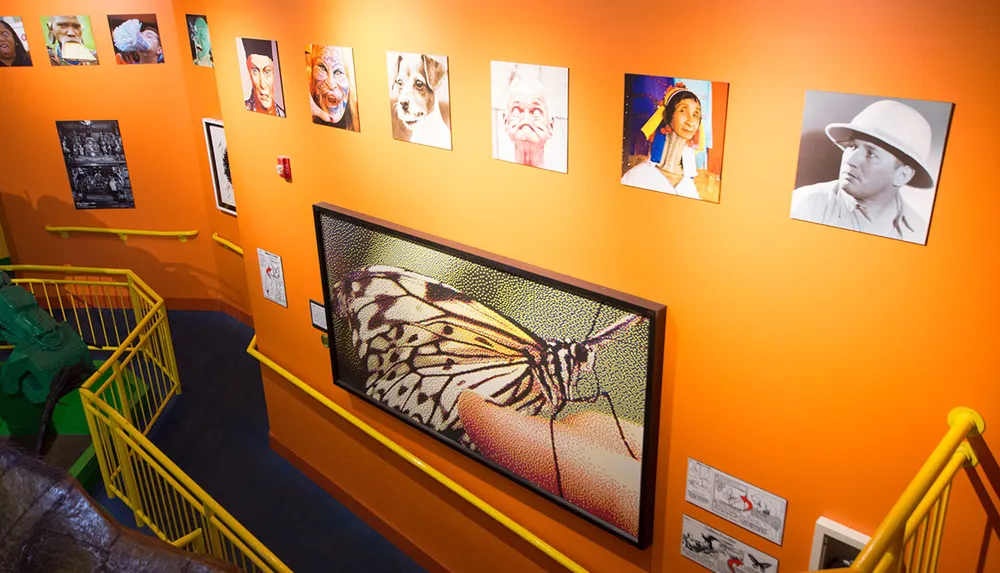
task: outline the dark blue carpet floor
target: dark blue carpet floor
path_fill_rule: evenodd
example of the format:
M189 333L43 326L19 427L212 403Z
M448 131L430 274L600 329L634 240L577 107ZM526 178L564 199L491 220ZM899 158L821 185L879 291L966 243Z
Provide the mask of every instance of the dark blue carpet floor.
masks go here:
M305 573L316 571L403 572L423 571L415 562L331 497L326 492L269 448L267 414L258 362L244 352L254 333L250 328L222 313L171 311L169 317L183 392L167 409L149 436L155 444L293 571ZM133 515L116 500L109 502L99 482L94 488L95 497L123 523L134 526Z

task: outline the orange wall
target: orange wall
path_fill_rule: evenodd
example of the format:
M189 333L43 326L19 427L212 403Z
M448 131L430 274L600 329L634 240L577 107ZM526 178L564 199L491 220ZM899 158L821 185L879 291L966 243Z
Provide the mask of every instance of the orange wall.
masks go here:
M5 136L0 162L0 193L4 223L16 263L61 264L132 268L175 308L217 308L219 299L238 309L249 311L242 263L210 240L214 230L239 239L235 224L215 210L200 117L219 114L213 71L193 70L182 17L175 18L174 3L165 0L121 1L5 1L3 14L20 16L24 22L34 67L3 69L0 104ZM75 210L55 126L55 120L114 119L119 121L136 204L136 209L110 210ZM101 64L86 68L53 67L48 63L40 17L66 13L90 15ZM156 13L165 57L164 64L122 66L116 64L106 15L118 13ZM44 230L45 225L164 230L199 230L200 237L183 244L176 240L130 237L126 244L114 237L73 235L68 241Z
M976 406L988 420L1000 421L997 276L998 242L994 214L1000 210L987 154L1000 127L989 73L1000 44L989 28L1000 16L996 2L978 1L973 11L954 11L943 1L700 2L689 11L653 3L620 5L572 0L491 4L440 1L315 2L208 0L221 106L227 121L245 248L261 247L284 256L289 308L262 300L259 279L251 280L252 310L264 352L590 568L619 571L700 571L679 555L681 516L685 512L779 558L784 572L806 568L814 521L822 515L871 533L946 428L945 415L955 405ZM327 353L309 325L307 298L322 299L310 204L329 202L669 305L655 541L648 551L635 550L333 387ZM957 104L929 241L924 247L793 221L788 215L806 89L950 101ZM265 371L272 436L447 570L524 570L554 566L364 437L316 409L295 391ZM714 205L623 187L619 183L623 73L630 72L730 81L721 203ZM570 173L562 175L491 160L489 110L490 59L570 67ZM385 50L419 51L450 56L453 152L397 142L390 136ZM775 546L683 502L684 476L689 455L788 498L788 520L783 547ZM310 124L302 52L311 41L354 47L363 131L355 134ZM235 44L237 35L278 40L287 120L244 112ZM970 571L979 557L986 517L966 478L958 477L941 570ZM286 184L272 172L276 155L291 156L295 181ZM994 532L986 569L1000 566Z
M1 71L0 107L5 129L0 175L5 222L20 261L132 266L167 296L201 298L244 284L264 352L589 568L629 572L702 570L679 556L681 514L687 513L779 558L783 572L805 569L814 521L820 514L870 533L942 433L951 406L973 405L989 420L1000 420L997 277L998 243L993 216L1000 208L986 157L999 126L989 78L1000 44L994 32L1000 7L985 0L959 12L941 0L816 2L707 0L688 10L651 3L618 7L594 0L483 4L447 1L313 2L234 0L114 2L6 1L4 11L25 18L36 67ZM627 545L333 387L327 353L310 326L307 299L322 299L310 205L329 202L669 305L654 542L645 552ZM806 88L955 102L955 114L928 245L923 247L791 221L788 214ZM552 563L265 371L272 436L392 537L429 565L452 570L525 570L553 568ZM721 202L717 206L620 186L622 89L624 72L714 79L730 83ZM489 60L494 59L570 67L570 173L563 175L491 160L489 129ZM54 119L119 119L139 207L133 211L74 211L53 125ZM449 55L454 152L396 142L390 136L384 51L418 51ZM689 455L789 498L784 546L777 547L683 502L684 474ZM227 130L240 216L235 222L214 211L199 118L214 113L207 76L187 60L183 11L208 14L215 52L219 109ZM310 124L302 51L311 42L353 46L363 130L353 133ZM235 36L279 40L287 120L243 111ZM963 475L956 484L941 571L972 571L986 542L985 570L1000 569L996 533L984 533L986 514ZM103 63L88 70L50 68L44 59L38 15L60 12L90 13ZM113 65L106 13L144 11L159 14L167 64L124 68ZM93 238L62 241L40 230L45 223L200 229L203 235L191 243ZM253 249L258 247L283 255L289 299L288 309L263 300ZM248 253L242 268L232 269L209 238L213 229L239 239ZM272 171L276 154L291 156L295 181L285 184ZM68 82L80 96L74 100L52 92Z

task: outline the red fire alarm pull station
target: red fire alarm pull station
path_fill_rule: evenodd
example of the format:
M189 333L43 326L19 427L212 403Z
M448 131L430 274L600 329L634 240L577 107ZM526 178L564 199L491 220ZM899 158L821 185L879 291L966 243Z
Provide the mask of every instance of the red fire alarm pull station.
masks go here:
M292 177L290 162L290 158L286 156L278 156L277 159L276 170L280 177L290 182Z

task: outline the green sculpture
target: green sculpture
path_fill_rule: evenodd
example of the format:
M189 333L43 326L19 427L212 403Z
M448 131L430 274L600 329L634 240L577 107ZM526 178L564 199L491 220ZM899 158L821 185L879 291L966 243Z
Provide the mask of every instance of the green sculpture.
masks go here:
M0 388L7 397L15 397L20 393L33 405L45 405L39 425L39 452L47 423L57 402L64 396L82 384L93 369L93 363L86 344L69 324L57 322L51 315L39 308L34 296L21 287L13 285L8 275L0 270L0 338L14 347L9 357L0 368ZM13 417L9 408L0 408L0 418ZM6 396L0 395L0 403ZM13 426L10 433L16 434Z

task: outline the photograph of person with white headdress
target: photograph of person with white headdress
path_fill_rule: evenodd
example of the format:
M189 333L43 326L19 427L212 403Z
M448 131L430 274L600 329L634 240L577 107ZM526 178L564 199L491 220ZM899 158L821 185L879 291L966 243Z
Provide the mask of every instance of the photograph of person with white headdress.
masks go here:
M568 93L568 68L491 61L491 82L493 153L495 159L566 173L567 169Z
M719 203L728 95L728 83L672 77L625 74L625 90L621 184L628 186L715 203Z
M925 245L944 151L954 105L950 103L814 91L807 91L796 180L791 206L790 218Z

